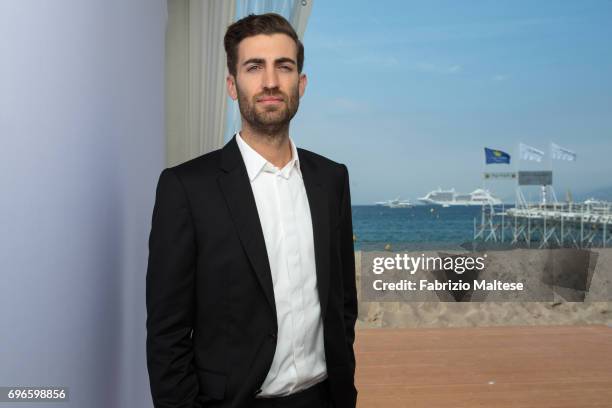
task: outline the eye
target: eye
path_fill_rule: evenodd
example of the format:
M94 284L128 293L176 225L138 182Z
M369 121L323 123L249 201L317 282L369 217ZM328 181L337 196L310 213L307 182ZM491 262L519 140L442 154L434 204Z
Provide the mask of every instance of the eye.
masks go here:
M260 67L259 65L252 65L248 67L247 70L247 71L251 72L249 71L254 71Z
M279 67L281 68L280 69L284 71L290 72L292 69L292 67L287 65L283 65Z

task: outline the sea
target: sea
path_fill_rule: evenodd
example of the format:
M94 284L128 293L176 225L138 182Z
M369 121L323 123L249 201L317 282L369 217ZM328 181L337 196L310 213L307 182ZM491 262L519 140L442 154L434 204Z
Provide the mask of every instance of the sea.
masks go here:
M371 251L385 250L398 251L437 250L459 250L469 248L473 242L475 218L480 223L481 212L482 206L456 206L444 207L436 205L416 205L406 208L392 208L374 205L354 205L352 209L352 215L355 250Z

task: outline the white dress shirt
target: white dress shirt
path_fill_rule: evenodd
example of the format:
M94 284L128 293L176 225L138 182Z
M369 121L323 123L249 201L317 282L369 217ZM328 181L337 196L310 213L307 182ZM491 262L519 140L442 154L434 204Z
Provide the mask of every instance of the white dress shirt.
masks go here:
M247 170L255 200L264 238L272 276L278 326L277 344L272 364L257 397L283 396L303 390L325 379L327 375L323 338L323 330L317 284L312 224L309 205L299 163L298 153L293 141L289 138L292 154L291 160L281 169L273 165L246 143L238 132L236 139Z

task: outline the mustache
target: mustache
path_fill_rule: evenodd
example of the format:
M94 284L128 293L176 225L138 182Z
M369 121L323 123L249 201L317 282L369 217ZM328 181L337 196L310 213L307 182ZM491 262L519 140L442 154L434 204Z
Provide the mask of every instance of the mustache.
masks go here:
M286 101L287 97L284 93L279 90L275 90L277 91L265 91L256 95L255 96L255 100L258 100L265 97L274 97L281 98Z

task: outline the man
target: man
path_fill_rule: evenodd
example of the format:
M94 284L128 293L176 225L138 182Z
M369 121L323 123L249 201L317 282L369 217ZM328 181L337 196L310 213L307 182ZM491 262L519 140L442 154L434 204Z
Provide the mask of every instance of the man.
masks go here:
M222 148L161 172L158 184L149 243L150 250L147 277L147 358L153 401L156 408L227 407L355 408L357 391L354 386L355 357L353 347L357 305L349 181L346 167L308 151L296 148L289 136L289 123L296 112L307 81L303 71L303 47L291 25L278 14L251 15L229 26L224 39L228 66L227 88L230 96L239 102L243 128Z

